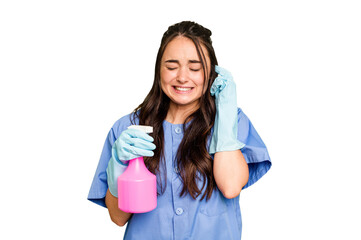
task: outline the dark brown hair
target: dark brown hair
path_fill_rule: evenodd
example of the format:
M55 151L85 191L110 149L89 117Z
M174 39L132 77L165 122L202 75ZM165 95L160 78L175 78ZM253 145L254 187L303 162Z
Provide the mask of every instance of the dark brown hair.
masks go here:
M163 194L164 190L159 169L160 161L166 166L164 156L164 141L163 122L166 118L169 107L170 100L166 94L161 89L160 69L162 56L169 42L179 35L191 39L194 43L203 68L204 80L206 90L200 99L200 107L188 117L183 124L184 136L179 146L176 158L178 167L183 184L181 196L188 193L195 199L200 195L205 187L207 187L201 199L202 201L206 195L208 200L216 186L213 174L213 161L207 150L207 141L210 135L214 122L216 109L214 99L210 94L210 88L216 76L215 67L218 64L212 44L211 37L211 31L194 22L184 21L169 27L162 37L161 43L156 60L154 81L151 89L144 101L134 111L133 120L138 117L140 125L144 125L153 126L153 133L154 143L157 147L154 151L154 156L144 158L146 165L150 171L157 175L158 185L159 183ZM209 56L211 64L210 74L209 76L206 61L206 53ZM197 182L203 180L202 189L198 189ZM205 47L207 53L202 52L201 44ZM165 178L166 180L166 171L164 168Z

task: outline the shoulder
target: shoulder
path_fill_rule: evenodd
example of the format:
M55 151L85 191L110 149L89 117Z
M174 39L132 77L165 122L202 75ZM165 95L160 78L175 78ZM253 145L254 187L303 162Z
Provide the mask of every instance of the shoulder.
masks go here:
M237 112L239 117L240 115L240 114L244 113L243 112L241 108L239 107L237 107Z
M138 124L139 122L139 120L136 113L134 112L131 113L126 115L117 120L113 125L111 129L116 138L118 138L122 131L123 131L129 127L131 125Z
M240 107L237 107L238 122L239 121L242 119L248 119L248 118Z
M244 113L242 109L238 107L237 111L238 117L237 115L238 127L238 131L243 133L247 132L253 127L251 122L247 115Z

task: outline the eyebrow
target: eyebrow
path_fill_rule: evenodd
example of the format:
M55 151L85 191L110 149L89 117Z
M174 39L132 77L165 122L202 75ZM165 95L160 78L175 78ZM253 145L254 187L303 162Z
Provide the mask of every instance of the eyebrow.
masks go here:
M165 63L178 63L179 65L179 61L178 60L170 59L171 60L166 60ZM187 62L192 63L201 63L201 61L195 60L190 60Z

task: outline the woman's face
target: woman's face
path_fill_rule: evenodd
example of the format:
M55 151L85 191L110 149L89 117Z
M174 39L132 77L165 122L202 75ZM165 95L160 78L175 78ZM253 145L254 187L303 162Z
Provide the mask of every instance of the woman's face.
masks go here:
M203 88L205 83L204 80L204 75L202 65L197 53L195 45L191 39L180 36L173 39L167 46L162 57L160 72L162 90L170 99L172 104L184 107L197 108L199 103L199 99L206 90L206 86L204 90ZM207 51L203 45L201 44L202 49L205 55L208 72L208 77L210 74L210 60Z

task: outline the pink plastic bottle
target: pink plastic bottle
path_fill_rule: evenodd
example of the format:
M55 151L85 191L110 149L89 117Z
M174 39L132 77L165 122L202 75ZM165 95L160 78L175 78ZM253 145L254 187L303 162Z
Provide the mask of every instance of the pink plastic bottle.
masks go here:
M128 161L130 162L125 172L118 177L118 205L119 209L125 212L134 213L142 213L151 211L156 208L157 204L157 189L156 176L149 171L146 167L144 163L143 157L139 157ZM137 125L133 125L128 128L136 128L144 131L147 133L152 133L152 127Z

